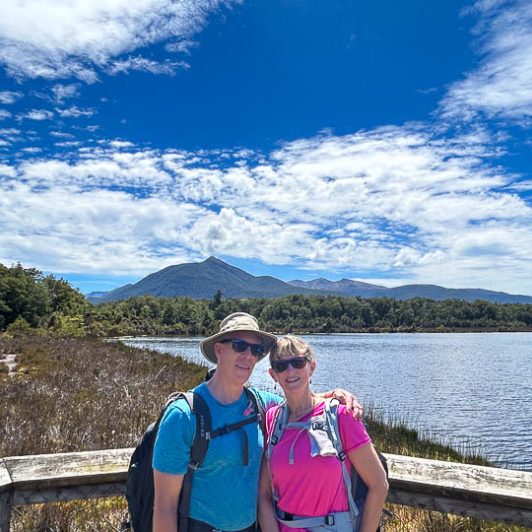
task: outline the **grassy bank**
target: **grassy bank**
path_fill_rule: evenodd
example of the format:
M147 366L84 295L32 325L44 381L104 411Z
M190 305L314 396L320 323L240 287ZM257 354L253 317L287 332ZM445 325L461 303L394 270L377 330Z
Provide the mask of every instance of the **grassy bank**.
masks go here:
M156 416L165 397L177 389L188 389L203 380L205 368L168 355L127 347L121 344L82 339L9 339L0 337L0 354L17 353L18 373L13 379L0 372L0 430L3 436L0 440L0 456L7 456L130 447L135 445L139 437ZM124 499L115 498L102 501L77 502L18 508L14 513L12 531L117 531L125 511ZM370 434L379 449L385 452L460 462L487 464L478 457L465 457L448 447L421 439L416 431L395 423L386 423L370 417ZM436 513L393 507L394 517L386 529L392 531L525 530L520 528L486 523L478 520L450 517Z

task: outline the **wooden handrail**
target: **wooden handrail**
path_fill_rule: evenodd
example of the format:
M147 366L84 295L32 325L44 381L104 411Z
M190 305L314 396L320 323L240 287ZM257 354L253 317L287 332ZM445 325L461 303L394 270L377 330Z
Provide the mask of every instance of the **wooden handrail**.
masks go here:
M388 461L390 490L388 498L389 502L446 513L481 518L492 521L532 527L532 472L510 470L454 463L389 454L385 454ZM20 505L75 500L123 495L128 464L133 448L85 452L12 457L0 459L0 532L8 532L12 507Z

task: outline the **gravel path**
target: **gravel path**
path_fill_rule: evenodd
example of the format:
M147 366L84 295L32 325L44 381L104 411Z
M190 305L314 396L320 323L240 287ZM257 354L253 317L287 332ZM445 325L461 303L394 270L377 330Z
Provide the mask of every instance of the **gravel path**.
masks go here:
M16 358L17 354L7 354L3 356L5 357L0 359L0 363L3 363L7 365L8 369L8 374L9 376L13 376L17 371L16 369L17 365Z

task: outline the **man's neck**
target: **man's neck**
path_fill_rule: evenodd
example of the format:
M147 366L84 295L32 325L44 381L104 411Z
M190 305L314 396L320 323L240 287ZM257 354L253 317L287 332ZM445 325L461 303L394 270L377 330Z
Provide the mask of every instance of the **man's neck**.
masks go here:
M207 386L210 392L216 400L223 404L230 404L236 402L241 397L243 390L243 385L239 383L229 382L217 373L215 373L213 377L207 382Z

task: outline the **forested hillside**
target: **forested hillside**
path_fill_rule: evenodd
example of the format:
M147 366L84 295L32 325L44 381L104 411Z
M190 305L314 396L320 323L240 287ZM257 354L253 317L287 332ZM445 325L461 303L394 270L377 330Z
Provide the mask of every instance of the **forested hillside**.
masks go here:
M292 295L280 298L224 299L220 290L211 299L197 300L186 297L167 298L150 296L133 297L127 300L92 305L63 279L58 280L33 269L25 269L20 265L9 268L0 265L0 331L15 336L31 334L65 336L179 335L183 334L206 335L216 331L220 320L231 312L244 311L255 315L267 330L282 332L397 332L471 330L532 331L532 304L501 304L480 300L469 302L457 299L440 301L420 298L400 300L383 297L365 299L357 297Z
M294 295L277 299L221 299L221 293L210 301L187 298L158 298L148 296L94 306L87 316L88 331L99 335L176 334L209 334L216 330L217 321L234 311L245 311L257 316L263 327L270 331L289 332L354 332L358 331L381 332L408 332L428 330L532 330L532 305L516 304L497 304L479 300L471 303L461 300L434 301L418 298L402 301L385 298L347 298L335 296L310 296Z

